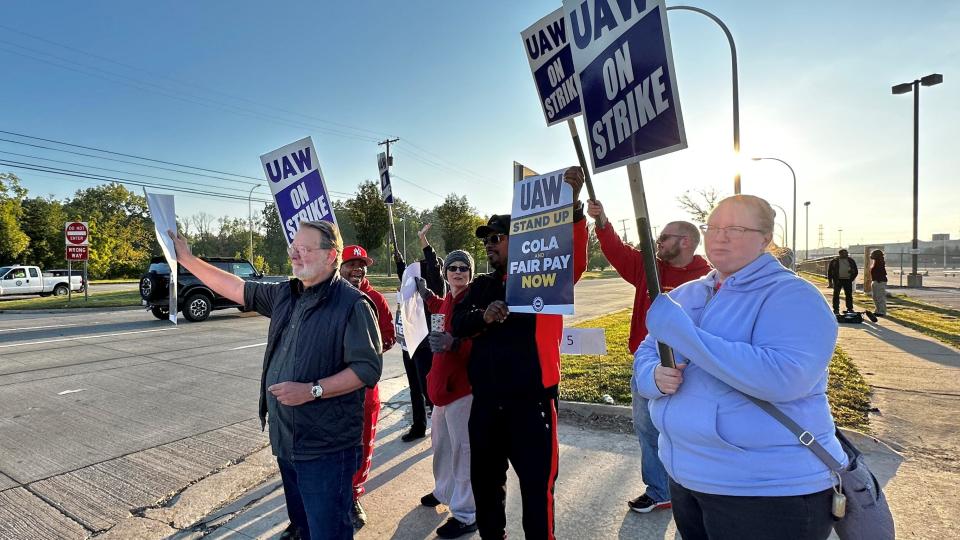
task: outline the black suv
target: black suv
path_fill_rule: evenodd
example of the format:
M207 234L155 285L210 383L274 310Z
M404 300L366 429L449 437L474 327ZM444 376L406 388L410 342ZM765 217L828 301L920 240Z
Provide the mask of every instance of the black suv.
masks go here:
M243 307L213 291L182 266L178 266L178 311L182 311L185 318L193 323L205 320L213 310L237 308L244 312ZM159 256L151 259L151 263L147 272L140 280L139 287L143 305L148 307L152 314L161 321L169 318L169 307L168 292L170 269L164 257ZM199 257L203 260L246 281L279 282L289 278L278 276L266 277L255 269L247 259L216 257Z

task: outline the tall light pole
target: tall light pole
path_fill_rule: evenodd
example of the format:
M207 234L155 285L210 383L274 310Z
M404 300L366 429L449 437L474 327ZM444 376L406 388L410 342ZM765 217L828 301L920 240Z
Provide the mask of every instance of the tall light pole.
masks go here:
M784 233L782 238L783 244L787 244L787 238L789 229L788 225L787 216L785 209L781 206L776 204L772 204L770 205L778 209L783 216L784 222L783 229L783 233ZM786 247L790 246L783 246Z
M922 277L918 272L918 175L919 93L920 86L932 86L943 82L943 74L931 74L908 83L899 84L892 87L892 93L896 95L907 93L912 91L914 95L913 164L913 232L911 258L912 271L908 278L908 287L922 287Z
M810 201L804 202L805 210L805 260L809 260L809 207L811 203Z
M841 227L839 230L838 228L838 233L839 237L838 242L839 244L838 249L843 249L842 236L843 229Z
M723 31L727 39L731 52L732 84L733 114L733 138L735 155L739 156L740 144L739 111L738 68L736 49L732 34L729 29L722 20L710 12L700 8L691 6L680 5L667 7L667 11L674 10L682 10L695 12L703 15L709 18L717 24ZM736 172L734 180L734 194L741 194L741 177L739 169Z
M793 224L792 247L794 254L796 254L797 248L796 242L797 224L797 183L795 171L793 169L787 162L781 159L773 157L754 157L752 161L770 160L779 162L788 167L792 175L793 183Z
M253 232L252 209L252 195L253 191L259 187L263 187L263 184L255 184L251 189L248 196L248 214L249 236L249 258L251 263L253 263Z

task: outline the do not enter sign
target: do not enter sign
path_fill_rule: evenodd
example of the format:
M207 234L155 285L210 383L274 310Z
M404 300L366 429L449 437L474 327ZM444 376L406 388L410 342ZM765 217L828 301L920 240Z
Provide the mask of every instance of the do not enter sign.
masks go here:
M68 222L65 226L66 245L81 246L87 246L89 243L89 239L87 222Z

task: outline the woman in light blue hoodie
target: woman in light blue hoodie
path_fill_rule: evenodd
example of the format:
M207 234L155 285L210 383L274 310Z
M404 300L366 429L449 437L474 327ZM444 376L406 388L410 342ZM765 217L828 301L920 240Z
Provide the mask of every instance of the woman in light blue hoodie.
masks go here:
M837 339L837 324L820 291L788 270L764 250L771 241L775 214L768 203L758 197L739 195L722 200L703 227L707 257L716 270L657 298L646 315L649 333L635 354L633 388L650 401L651 418L660 432L659 455L671 479L670 486L675 521L684 540L711 539L826 539L832 527L831 506L833 479L827 467L787 429L745 397L744 393L771 402L809 432L843 465L848 461L834 434L835 429L826 396L827 368ZM657 340L674 348L677 369L660 366Z

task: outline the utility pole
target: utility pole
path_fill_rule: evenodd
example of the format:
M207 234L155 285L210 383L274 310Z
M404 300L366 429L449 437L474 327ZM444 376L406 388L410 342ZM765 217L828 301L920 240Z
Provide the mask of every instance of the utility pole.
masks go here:
M817 245L818 253L824 247L823 242L824 244L823 224L819 224L818 227L818 247ZM817 255L823 255L821 254L817 253L819 254Z
M627 238L626 223L630 221L630 219L622 219L618 221L622 224L621 225L623 233L622 238L625 244L627 242Z
M842 249L843 245L842 240L842 234L843 230L844 229L840 228L838 230L839 237L838 241L839 245L838 248L841 249Z
M386 204L388 212L388 220L390 231L390 239L393 243L394 250L399 251L397 248L397 242L392 209L392 204ZM390 144L398 142L400 138L387 139L378 143L378 146L386 146L386 166L389 175L389 168L392 163L392 158L390 154ZM390 276L390 265L388 261L386 272L388 277Z
M804 205L806 213L805 222L805 260L809 260L809 207L812 201L805 201Z

